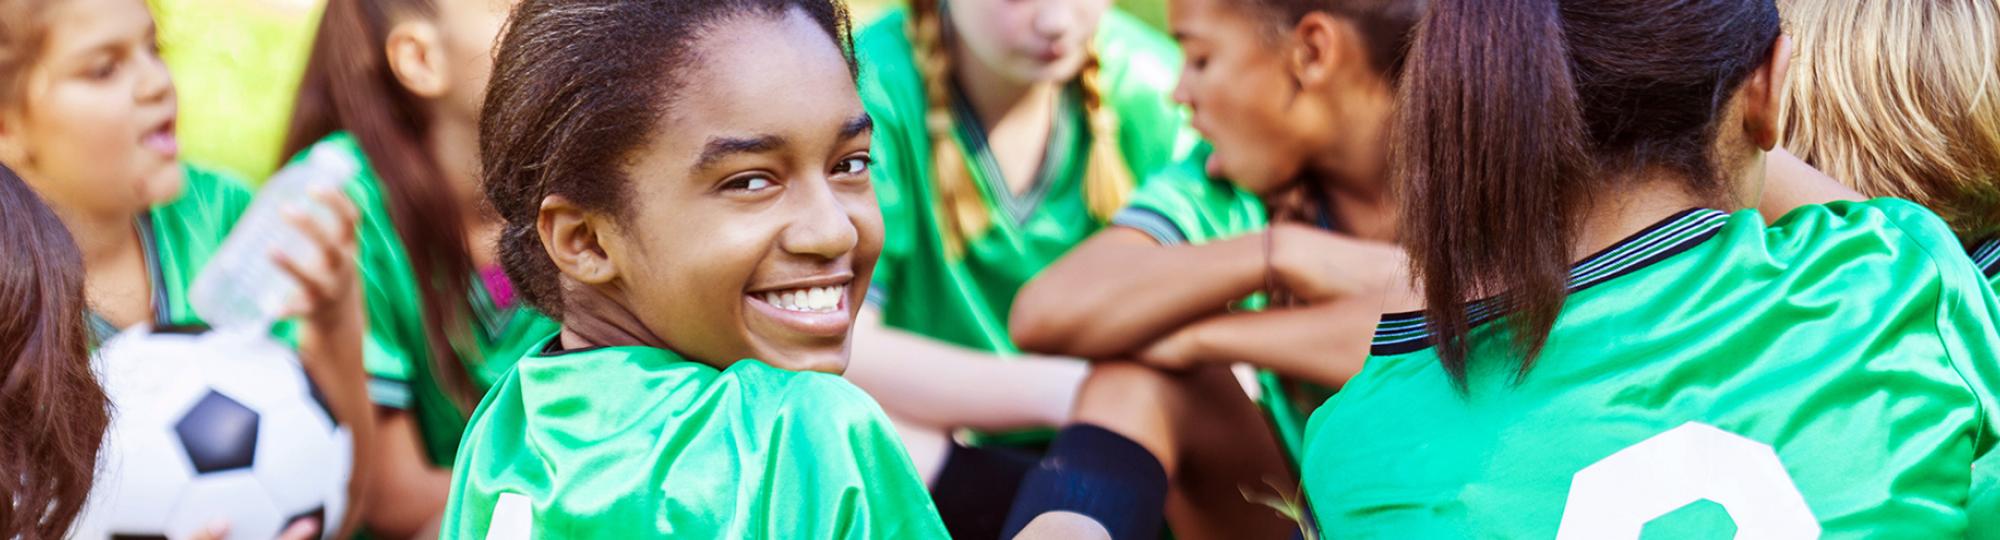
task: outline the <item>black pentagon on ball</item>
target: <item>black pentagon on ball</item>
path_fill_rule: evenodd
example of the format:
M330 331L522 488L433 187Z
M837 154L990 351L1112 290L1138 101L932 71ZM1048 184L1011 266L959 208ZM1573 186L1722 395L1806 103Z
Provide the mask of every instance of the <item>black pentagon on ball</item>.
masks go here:
M258 413L239 402L211 389L174 425L178 438L198 474L207 474L238 469L247 469L253 465L258 431Z

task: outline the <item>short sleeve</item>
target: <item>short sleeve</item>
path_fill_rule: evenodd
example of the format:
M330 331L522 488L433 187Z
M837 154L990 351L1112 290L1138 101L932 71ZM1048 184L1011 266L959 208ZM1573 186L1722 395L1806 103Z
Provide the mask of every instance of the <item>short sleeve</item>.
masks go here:
M1227 182L1207 178L1201 169L1207 155L1205 151L1176 166L1158 172L1141 186L1127 207L1114 217L1113 224L1138 230L1150 236L1161 245L1198 244L1229 238L1261 230L1265 225L1265 212L1261 201L1253 195Z

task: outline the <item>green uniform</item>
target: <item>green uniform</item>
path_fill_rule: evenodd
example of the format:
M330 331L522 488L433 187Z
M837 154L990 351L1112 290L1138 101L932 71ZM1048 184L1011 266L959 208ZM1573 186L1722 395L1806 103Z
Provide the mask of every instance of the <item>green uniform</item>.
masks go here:
M906 12L894 11L859 34L857 48L863 64L859 94L875 122L874 179L888 234L869 296L889 326L981 351L1017 354L1006 327L1015 294L1029 279L1104 225L1087 211L1083 181L1092 139L1075 84L1065 92L1040 172L1029 188L1016 195L999 176L977 120L959 98L953 106L959 128L955 142L965 151L974 181L984 192L991 218L991 228L967 240L962 256L946 253L932 172L932 143L926 131L926 95L906 32ZM1170 98L1181 60L1173 42L1122 12L1112 10L1103 18L1096 36L1105 104L1119 117L1119 147L1137 179L1183 158L1199 139Z
M946 538L946 533L931 500L887 418L867 395L836 375L780 370L755 360L742 360L721 371L661 349L628 346L551 353L552 337L505 375L474 414L456 470L442 534L450 539L525 538ZM496 531L532 531L531 535L503 536Z
M408 253L388 211L387 192L354 137L343 132L329 136L314 146L331 148L349 154L361 167L344 189L361 213L358 225L358 272L363 282L369 329L364 341L364 364L370 376L369 394L378 405L406 411L415 419L429 459L438 466L451 467L467 419L447 396L432 367L419 284ZM468 296L474 341L478 350L460 352L477 391L483 393L536 342L560 330L558 324L527 306L499 307L481 280L474 278Z
M155 322L168 325L204 325L189 303L189 287L249 206L254 194L238 180L217 171L183 163L185 186L181 195L174 200L148 210L138 221L139 235L150 278ZM94 314L90 318L93 335L99 340L109 338L120 330Z
M1574 268L1570 295L1540 357L1520 379L1505 325L1481 324L1469 335L1469 393L1456 392L1433 350L1420 314L1384 316L1366 367L1313 416L1308 426L1303 485L1322 527L1331 537L1503 538L1716 538L1737 532L1751 538L1960 538L1979 517L1967 511L1972 464L1996 445L1996 384L2000 384L2000 305L1943 221L1905 200L1881 200L1802 207L1768 228L1756 211L1693 210L1675 216L1585 260ZM1490 303L1471 306L1475 325L1495 318Z

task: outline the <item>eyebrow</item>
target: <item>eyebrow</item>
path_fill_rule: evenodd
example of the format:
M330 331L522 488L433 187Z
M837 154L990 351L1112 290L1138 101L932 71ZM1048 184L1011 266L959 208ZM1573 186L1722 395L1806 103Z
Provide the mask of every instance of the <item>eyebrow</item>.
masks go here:
M746 137L713 137L706 143L693 168L697 171L705 170L719 162L736 155L764 153L782 148L788 144L787 138L777 135L759 135ZM844 123L839 133L839 139L845 140L872 133L874 124L870 116L864 113Z
M874 124L871 116L866 113L863 113L851 119L842 127L839 138L843 140L850 139L865 134L873 133Z
M704 170L727 158L741 154L752 154L768 152L786 146L787 140L777 135L760 135L748 137L720 137L712 138L707 142L694 167L696 171Z

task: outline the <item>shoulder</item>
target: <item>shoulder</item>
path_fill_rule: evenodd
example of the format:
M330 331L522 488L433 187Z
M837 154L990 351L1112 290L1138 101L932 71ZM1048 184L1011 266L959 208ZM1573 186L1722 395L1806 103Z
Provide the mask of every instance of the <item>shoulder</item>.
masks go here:
M871 397L842 377L826 373L793 371L777 368L756 360L742 360L724 370L715 383L738 386L746 405L763 412L760 416L774 421L776 427L798 428L802 425L814 429L822 427L864 425L886 420L886 416Z
M1866 268L1886 267L1901 279L1931 278L1973 271L1970 258L1948 225L1934 213L1914 203L1898 199L1883 198L1867 201L1845 201L1801 207L1787 214L1764 230L1764 246L1772 258L1815 266L1833 265ZM1904 280L1903 286L1914 285Z
M1208 177L1205 172L1206 148L1199 148L1190 157L1157 170L1147 176L1135 193L1129 206L1114 219L1114 223L1138 229L1152 236L1163 245L1183 243L1202 243L1251 232L1263 228L1266 212L1261 199L1225 180Z
M1095 43L1106 81L1112 92L1122 95L1139 94L1164 95L1170 94L1178 79L1182 58L1179 48L1169 37L1122 10L1114 8L1107 11L1100 23Z

